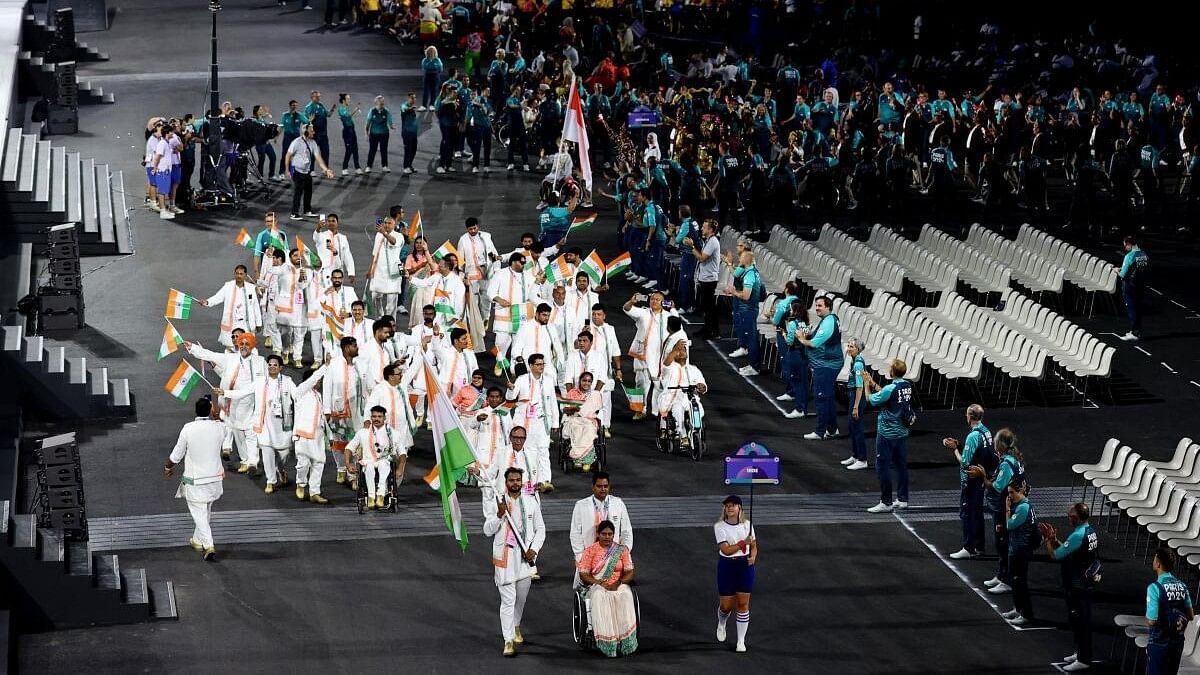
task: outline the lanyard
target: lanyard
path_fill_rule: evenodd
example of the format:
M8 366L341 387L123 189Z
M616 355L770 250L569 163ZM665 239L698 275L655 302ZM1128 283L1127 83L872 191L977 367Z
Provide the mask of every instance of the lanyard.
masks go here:
M609 520L609 502L607 496L603 502L598 501L593 495L592 499L594 512L594 527L598 526L602 520Z

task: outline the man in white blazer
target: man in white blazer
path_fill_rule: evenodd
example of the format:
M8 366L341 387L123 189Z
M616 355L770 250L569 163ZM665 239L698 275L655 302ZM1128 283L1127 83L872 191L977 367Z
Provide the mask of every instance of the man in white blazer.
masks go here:
M496 500L485 499L483 503L484 535L493 537L492 558L494 569L494 581L500 594L500 621L504 643L503 656L515 656L516 646L525 643L520 627L524 607L535 570L534 565L545 539L545 527L537 498L522 493L523 475L522 469L511 467L504 472L505 493Z

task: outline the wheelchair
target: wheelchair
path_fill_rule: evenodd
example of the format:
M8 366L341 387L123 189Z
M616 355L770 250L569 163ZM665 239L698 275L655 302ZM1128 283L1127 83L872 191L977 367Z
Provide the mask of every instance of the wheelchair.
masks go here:
M687 454L695 461L700 461L706 450L706 431L695 385L677 388L687 393L691 414L685 417L685 428L681 430L676 429L676 423L673 415L659 416L659 424L657 438L657 446L659 451L666 454ZM687 444L683 444L686 438Z
M360 515L367 511L367 498L368 494L363 466L359 465L356 473L350 475L355 479L356 486L356 496L357 510ZM398 510L397 487L394 466L389 468L386 485L385 505L381 510L386 510L396 514Z
M554 432L552 440L557 446L557 459L561 473L567 474L575 466L575 462L570 456L570 441L564 438L561 427ZM590 470L592 472L604 471L607 464L607 440L604 435L603 427L598 427L596 438L593 444L593 448L596 456Z
M590 602L587 597L590 587L586 586L580 586L572 589L573 600L572 611L572 628L574 641L582 650L589 651L595 649L595 639L592 626ZM630 584L629 588L632 594L640 639L642 624L642 618L640 612L640 601L636 588Z

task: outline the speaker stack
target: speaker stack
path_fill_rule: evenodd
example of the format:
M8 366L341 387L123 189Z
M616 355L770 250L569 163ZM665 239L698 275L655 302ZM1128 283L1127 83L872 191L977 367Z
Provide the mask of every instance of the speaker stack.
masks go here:
M79 249L76 224L70 223L47 228L47 253L50 278L48 285L38 288L38 324L40 331L55 331L76 330L83 327L85 322Z
M84 541L88 540L88 530L81 468L77 441L73 432L36 441L38 489L44 498L40 500L38 514L39 526L63 531L65 538Z

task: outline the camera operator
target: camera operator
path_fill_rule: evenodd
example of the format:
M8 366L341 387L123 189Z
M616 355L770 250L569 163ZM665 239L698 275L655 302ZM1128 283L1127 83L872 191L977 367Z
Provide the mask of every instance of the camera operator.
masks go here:
M263 177L274 180L278 180L278 176L273 176L272 172L276 165L276 155L272 141L279 135L280 129L273 121L269 107L264 105L255 105L252 109L253 120L262 127L264 132L258 135L258 139L266 140L255 144L255 151L258 156L258 171Z

